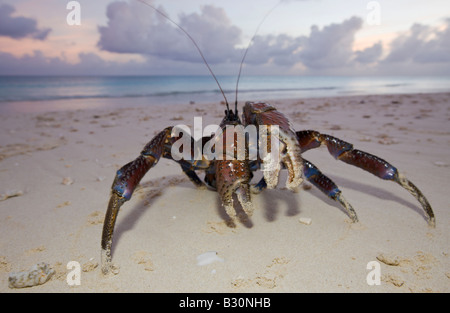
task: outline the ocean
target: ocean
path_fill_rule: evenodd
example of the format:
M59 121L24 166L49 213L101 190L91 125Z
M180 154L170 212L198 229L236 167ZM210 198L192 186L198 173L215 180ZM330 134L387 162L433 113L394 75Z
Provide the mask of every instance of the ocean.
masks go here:
M131 104L137 101L150 105L154 103L162 104L199 103L220 102L224 100L217 85L211 76L63 76L0 76L0 109L5 106L12 108L19 103L25 102L37 107L44 104L52 103L54 107L64 108L66 100L77 100L91 104L100 103L105 107L110 99L121 99L121 102ZM269 101L275 99L325 97L357 95L446 92L450 92L450 77L347 77L325 76L243 76L240 81L238 97L240 102L249 101ZM219 81L225 93L229 103L234 103L235 99L236 76L218 76Z

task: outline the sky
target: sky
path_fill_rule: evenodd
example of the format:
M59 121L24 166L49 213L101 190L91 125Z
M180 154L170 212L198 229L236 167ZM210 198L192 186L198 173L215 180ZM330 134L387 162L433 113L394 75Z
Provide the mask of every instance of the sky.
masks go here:
M210 0L145 0L163 12L184 29L195 41L216 75L236 75L245 50L253 37L243 68L244 75L327 75L350 76L393 75L450 75L450 1L446 0L246 0L214 1ZM207 75L208 71L198 51L189 38L172 23L138 0L0 0L0 75Z

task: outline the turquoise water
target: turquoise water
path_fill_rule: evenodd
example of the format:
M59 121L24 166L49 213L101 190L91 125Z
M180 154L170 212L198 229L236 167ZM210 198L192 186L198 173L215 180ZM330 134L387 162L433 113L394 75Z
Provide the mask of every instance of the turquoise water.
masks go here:
M154 103L171 104L194 102L198 103L219 102L224 100L217 85L211 76L121 76L89 77L69 76L65 77L45 76L0 76L0 106L5 103L14 106L14 102L35 101L37 106L41 102L62 100L85 99L137 98L150 104ZM349 95L414 93L450 92L450 77L324 77L316 76L312 77L302 76L247 76L241 78L239 89L239 101L252 101L291 98L323 97ZM236 78L232 76L218 76L219 81L223 88L230 103L234 103Z

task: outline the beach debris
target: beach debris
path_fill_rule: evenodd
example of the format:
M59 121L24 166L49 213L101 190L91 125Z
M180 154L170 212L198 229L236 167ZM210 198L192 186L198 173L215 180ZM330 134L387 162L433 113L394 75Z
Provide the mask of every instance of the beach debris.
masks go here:
M7 261L7 260L5 256L0 256L0 273L3 272L9 272L11 268L11 263Z
M143 266L144 270L149 272L154 271L154 265L152 261L151 260L151 256L148 252L144 251L139 251L135 253L134 253L132 257L133 261L138 264Z
M439 167L447 167L450 165L444 162L439 161L435 161L433 164Z
M5 193L1 194L0 195L0 201L3 201L8 199L9 198L21 196L25 193L21 190L6 190Z
M402 278L397 275L391 274L387 275L383 275L381 278L382 281L386 283L389 283L397 287L399 287L403 286L405 282Z
M304 217L300 217L299 220L300 223L307 225L311 225L312 221L312 219L310 218Z
M62 181L62 184L65 185L71 185L75 182L74 181L71 177L64 177Z
M100 211L95 211L90 214L89 214L87 222L88 225L95 225L102 224L104 219L104 213Z
M376 257L379 261L387 265L392 266L399 266L402 260L402 259L396 256L389 256L382 253L381 253L376 256Z
M66 201L62 203L61 203L56 206L56 208L61 208L71 205L71 202L70 201Z
M28 271L16 272L10 272L8 280L9 284L9 288L22 288L31 287L43 284L47 282L55 272L55 270L51 268L47 263L42 262L32 266Z
M382 274L381 281L394 285L396 287L407 287L410 291L414 291L418 286L411 285L409 282L416 279L427 280L431 278L434 265L440 264L439 262L432 254L418 251L414 255L406 256L400 256L393 254L388 254L380 253L376 256L377 260L389 266L385 269L385 275ZM427 288L424 289L421 287L420 291L427 291Z
M291 261L285 257L275 257L271 263L267 265L261 270L255 273L255 276L247 278L239 276L231 282L233 288L247 288L250 286L257 286L266 289L273 289L279 286L279 283L285 276L287 272L287 264Z
M342 129L340 125L332 125L328 128L331 130L341 130Z
M90 272L94 270L98 267L98 263L93 261L93 258L90 259L90 260L82 265L82 271L85 272Z
M99 182L103 182L101 181L105 180L106 177L104 176L97 176L96 181Z
M371 142L372 139L371 138L367 136L364 136L359 139L359 140L363 142Z
M107 123L99 125L103 128L106 128L113 127L117 126L117 123L113 121L108 121Z
M209 251L207 252L206 252L197 256L197 264L198 266L202 266L210 264L217 261L220 262L224 262L224 259L223 259L219 257L218 256L216 251Z
M398 144L399 142L399 141L393 138L386 134L381 134L377 136L379 138L378 143L380 144L387 145Z

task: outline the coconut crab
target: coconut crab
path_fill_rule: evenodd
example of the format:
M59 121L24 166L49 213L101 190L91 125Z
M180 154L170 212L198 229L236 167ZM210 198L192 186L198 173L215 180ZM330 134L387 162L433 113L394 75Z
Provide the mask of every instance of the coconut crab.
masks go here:
M340 139L313 130L295 131L286 117L274 107L265 103L247 102L243 109L242 122L237 111L227 110L220 126L226 136L227 125L254 125L258 128L263 125L278 125L279 133L268 133L269 140L278 140L281 146L276 157L255 160L231 158L220 160L208 160L204 157L200 160L178 160L182 170L197 187L208 186L217 191L233 225L233 195L235 193L247 216L251 216L253 209L251 193L257 193L267 188L275 188L278 183L279 172L283 168L288 170L287 188L294 191L303 182L303 177L333 200L339 202L346 211L353 222L358 222L357 214L335 183L321 172L315 165L301 156L302 153L323 145L334 158L367 171L382 179L396 182L414 196L422 205L430 226L435 226L434 213L429 203L421 191L392 165L379 157L360 150L354 149L353 145ZM172 145L181 138L172 135L172 127L167 127L154 137L144 148L139 157L118 170L112 186L112 192L105 218L101 243L102 253L102 270L105 274L111 271L111 249L114 227L120 207L130 199L134 190L144 175L163 158L172 159ZM271 163L263 172L263 176L257 184L251 185L252 173L260 168L264 162ZM205 147L212 137L202 137L201 147ZM206 175L203 183L195 171L204 171ZM237 145L236 136L233 142L224 141L224 145ZM273 164L272 159L280 161Z
M229 225L234 226L235 211L233 204L233 196L236 195L246 215L251 216L253 209L251 194L260 192L267 188L273 188L277 186L281 168L288 171L286 187L294 192L305 179L343 207L353 222L358 222L357 214L335 183L321 172L314 164L302 157L302 153L321 146L326 146L330 154L336 159L360 168L384 180L396 182L414 196L422 206L430 226L435 227L435 218L431 206L421 191L392 165L379 157L354 148L352 144L335 137L312 130L295 131L285 115L269 104L261 102L245 102L242 117L238 114L237 90L234 110L230 109L221 87L195 42L181 27L151 5L142 1L179 27L194 43L223 94L227 108L220 124L220 134L224 139L229 131L228 126L246 126L253 125L257 129L270 126L276 126L277 131L266 133L265 142L279 142L280 148L270 152L265 157L254 160L248 157L251 147L249 143L244 144L244 158L238 158L236 148L239 144L238 137L233 135L230 140L223 140L223 151L227 151L224 158L211 159L204 157L198 159L193 157L196 147L203 149L211 142L217 143L217 136L204 137L196 141L192 138L188 138L191 150L190 158L174 158L173 147L183 136L173 132L174 126L165 128L146 144L138 157L118 170L112 185L112 190L104 222L101 243L101 254L102 272L105 274L116 271L111 261L111 249L115 224L120 207L131 198L133 192L145 174L163 158L170 159L180 164L182 170L196 186L202 188L207 186L218 192L221 202L230 218ZM257 184L251 184L253 173L263 167L263 176ZM204 182L199 178L196 171L205 171Z

